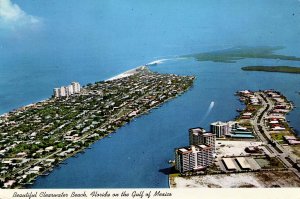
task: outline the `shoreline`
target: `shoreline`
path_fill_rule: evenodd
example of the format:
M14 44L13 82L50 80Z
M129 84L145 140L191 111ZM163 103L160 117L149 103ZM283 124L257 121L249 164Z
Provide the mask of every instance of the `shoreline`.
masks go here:
M132 69L130 69L122 73L116 75L105 80L102 81L106 82L111 81L124 78L138 73L139 71L137 70L142 70L146 68L150 69L147 66L143 65L136 67ZM51 95L51 97L45 98L40 100L36 102L32 102L32 103L15 108L14 108L7 112L1 113L0 114L0 118L3 117L5 117L11 113L18 111L23 109L24 110L33 106L35 106L40 103L46 103L54 99L53 98ZM87 85L83 85L84 87Z
M119 74L105 80L105 82L114 80L123 78L128 77L137 73L138 73L138 70L142 70L149 67L146 67L148 66L142 65L137 67L136 67L132 69L131 69Z

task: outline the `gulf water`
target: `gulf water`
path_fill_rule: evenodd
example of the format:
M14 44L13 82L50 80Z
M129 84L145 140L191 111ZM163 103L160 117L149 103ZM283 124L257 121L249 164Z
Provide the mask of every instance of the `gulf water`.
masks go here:
M161 2L129 0L97 1L93 0L39 1L19 0L14 2L29 15L39 17L39 24L34 26L2 27L0 37L1 41L0 56L0 114L21 106L47 98L51 95L54 87L68 84L72 81L77 81L83 84L103 80L134 67L159 59L170 58L179 55L223 49L241 45L256 46L284 46L285 48L277 53L300 56L299 49L300 40L299 36L300 1L291 1L270 0L245 2L240 0L226 1L193 1L169 0ZM47 177L39 177L32 188L99 188L168 187L168 177L165 173L169 165L167 160L174 159L174 148L188 145L188 128L200 126L208 129L210 123L217 120L226 121L233 119L237 114L236 110L243 106L233 94L238 90L249 89L253 90L274 88L282 92L299 107L300 103L300 80L299 75L291 74L241 71L241 67L247 65L284 65L299 66L300 62L257 59L246 59L233 63L198 62L192 59L172 59L150 68L155 71L183 75L195 75L197 78L193 87L183 95L162 105L159 109L152 110L150 114L141 116L118 130L111 137L98 141L77 158L71 158L57 168ZM297 107L287 116L294 128L300 131L300 112Z

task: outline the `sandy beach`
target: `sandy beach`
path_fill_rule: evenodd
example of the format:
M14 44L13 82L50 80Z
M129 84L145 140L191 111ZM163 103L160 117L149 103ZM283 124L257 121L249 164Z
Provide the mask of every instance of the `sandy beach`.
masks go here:
M140 69L143 69L147 66L139 66L133 69L131 69L122 73L112 77L106 80L106 81L110 81L123 78L126 77L136 74Z

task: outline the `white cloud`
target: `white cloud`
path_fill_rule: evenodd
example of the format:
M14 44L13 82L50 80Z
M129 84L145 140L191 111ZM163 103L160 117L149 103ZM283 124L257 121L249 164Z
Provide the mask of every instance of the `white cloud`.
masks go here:
M0 25L5 25L5 26L13 28L26 25L32 25L40 23L40 19L38 17L32 16L24 12L18 5L14 3L10 0L0 0Z

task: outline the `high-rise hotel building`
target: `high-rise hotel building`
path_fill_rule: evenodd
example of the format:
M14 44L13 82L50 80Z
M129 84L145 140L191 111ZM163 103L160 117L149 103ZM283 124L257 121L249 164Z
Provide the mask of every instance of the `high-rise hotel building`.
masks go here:
M54 88L53 93L55 98L63 97L67 97L74 94L79 93L80 93L81 87L79 83L77 82L72 82L71 85L65 86L63 86L59 88Z
M212 123L211 122L210 128L211 126L211 132L215 134L217 138L219 138L223 136L228 134L229 132L229 128L228 123L223 122L219 121L216 122Z
M199 128L193 128L189 129L189 140L190 146L187 147L183 147L175 149L175 168L182 173L189 171L193 171L203 169L209 166L213 163L214 154L215 150L215 142L216 136L212 133L207 132L202 128L197 127Z
M189 129L189 144L192 145L200 145L204 144L209 145L215 147L215 145L216 135L212 133L208 132L205 131L205 129L198 127L197 128L193 128Z
M191 146L179 148L175 150L175 168L181 173L183 173L189 171L194 171L203 169L209 166L213 163L213 147L208 145L191 145Z
M81 87L79 83L77 82L72 82L71 85L73 89L73 92L76 93L80 93Z

